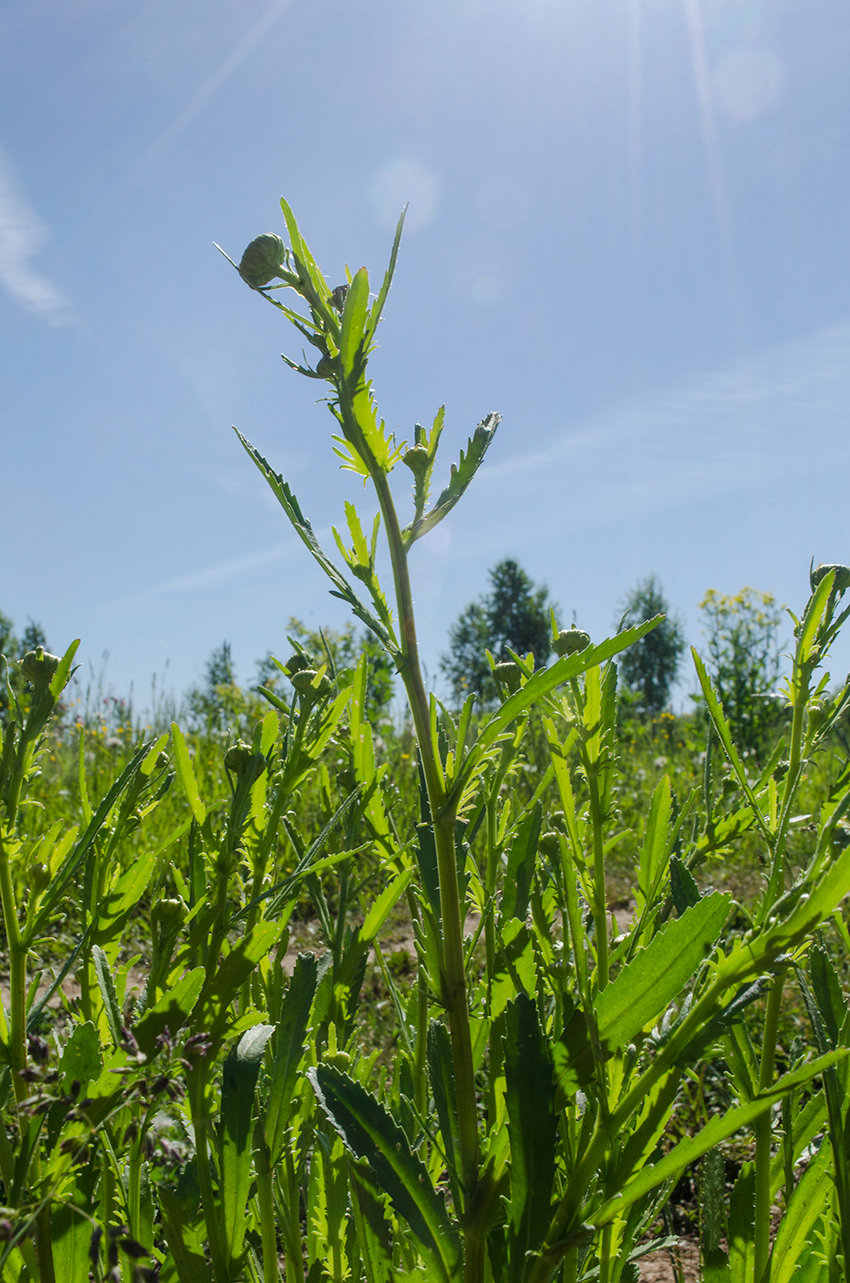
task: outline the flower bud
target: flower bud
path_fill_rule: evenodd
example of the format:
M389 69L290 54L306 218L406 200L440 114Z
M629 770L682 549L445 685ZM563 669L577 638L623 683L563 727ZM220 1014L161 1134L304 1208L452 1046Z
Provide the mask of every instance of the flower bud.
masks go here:
M428 448L423 444L419 443L408 449L402 457L402 461L414 474L417 478L424 474L428 467L430 462L430 456Z
M236 774L240 774L247 769L253 758L253 753L250 746L240 740L228 749L224 758L224 764L226 769Z
M61 661L59 657L46 652L40 645L35 651L27 652L20 664L22 675L38 690L42 690L47 687L55 674Z
M334 308L341 313L344 309L345 303L349 288L348 284L343 284L334 288L331 295L331 303Z
M520 689L522 672L518 665L513 661L504 661L496 665L493 670L493 677L500 685L505 687L509 693L513 693Z
M312 661L306 656L297 651L290 658L283 667L291 679L293 675L299 671L312 668Z
M315 669L305 668L291 675L292 685L301 696L316 698L327 694L331 687L331 682L326 673L316 683L317 673Z
M557 833L553 831L548 831L541 834L538 843L538 850L547 856L556 856L560 849L560 841Z
M281 275L281 268L285 266L288 256L288 252L281 238L273 233L265 233L255 238L244 251L238 269L243 279L252 288L261 288L277 277Z
M557 637L553 642L553 649L559 657L567 656L585 650L590 644L590 637L588 633L578 629L574 625L569 629L560 631Z
M812 591L814 591L818 585L831 571L835 571L834 589L842 593L850 587L850 567L840 564L821 564L810 571L810 579Z

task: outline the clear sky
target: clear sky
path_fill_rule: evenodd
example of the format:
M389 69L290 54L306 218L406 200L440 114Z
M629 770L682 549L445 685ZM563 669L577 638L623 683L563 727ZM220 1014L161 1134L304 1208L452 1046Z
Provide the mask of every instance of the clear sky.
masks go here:
M277 199L285 194L332 285L348 264L382 273L400 206L410 201L409 221L372 371L383 415L401 439L445 402L444 470L482 416L499 409L504 421L476 483L448 522L417 547L413 569L422 644L432 674L450 622L485 586L488 567L510 555L598 640L613 626L623 593L653 571L699 645L698 603L708 587L731 593L751 584L799 610L806 598L808 561L850 561L850 15L846 0L303 0L2 0L0 21L0 607L21 628L33 616L57 651L80 635L82 657L96 668L108 650L108 681L143 702L155 671L178 691L199 678L211 649L227 638L244 681L267 648L284 655L287 617L336 626L345 616L229 429L235 423L286 476L325 541L347 497L363 497L359 481L335 469L327 410L313 403L316 386L287 371L278 353L300 351L284 320L245 287L211 242L237 257L258 232L284 230ZM831 665L836 678L850 668L850 637Z

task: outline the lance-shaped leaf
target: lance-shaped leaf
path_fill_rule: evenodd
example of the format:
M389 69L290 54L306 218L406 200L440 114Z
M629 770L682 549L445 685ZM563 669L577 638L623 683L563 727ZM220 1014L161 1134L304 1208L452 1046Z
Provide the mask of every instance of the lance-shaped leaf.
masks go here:
M728 918L731 899L727 894L716 892L704 897L700 902L672 921L627 963L615 978L597 997L595 1004L599 1041L612 1052L629 1044L639 1032L658 1017L682 991L697 968L710 952Z
M308 1072L319 1102L346 1145L358 1159L366 1159L389 1197L397 1214L419 1241L430 1273L446 1283L453 1283L460 1267L461 1254L459 1237L448 1216L443 1196L436 1194L424 1163L411 1150L405 1133L375 1097L346 1075L327 1065L322 1064Z
M827 1277L826 1272L810 1272L804 1268L804 1259L817 1241L815 1229L820 1217L829 1217L834 1188L831 1176L831 1155L829 1143L825 1137L821 1142L817 1156L810 1162L795 1188L779 1226L772 1250L770 1275L771 1283L792 1283L799 1279Z
M175 765L178 777L188 800L194 819L198 825L202 825L206 817L206 809L200 797L186 742L181 730L176 723L172 723L171 730Z
M623 1214L632 1204L666 1181L677 1179L687 1166L701 1158L713 1147L727 1139L740 1129L748 1126L788 1093L818 1077L827 1069L848 1055L848 1049L840 1049L817 1058L780 1078L753 1099L714 1116L701 1131L682 1140L652 1165L646 1165L628 1182L620 1193L606 1200L597 1211L587 1219L598 1228Z
M534 1262L528 1255L537 1253L543 1243L548 1226L555 1170L557 1127L552 1070L539 1025L535 1002L523 993L507 1007L505 1050L506 1101L510 1147L511 1188L508 1215L508 1242L507 1283L519 1283L526 1278Z
M318 965L315 955L308 953L297 958L291 981L281 1007L280 1019L277 1026L275 1056L271 1074L264 1126L265 1141L268 1147L270 1164L274 1166L282 1153L285 1131L293 1106L292 1096L299 1065L305 1049L304 1040L317 983Z
M435 527L454 507L470 484L493 438L501 416L491 412L477 426L473 435L468 441L466 453L461 451L458 463L452 464L449 482L440 494L434 507L405 528L402 534L404 544L407 549L419 538Z
M266 1045L275 1027L271 1025L259 1025L248 1030L226 1058L223 1069L221 1104L221 1199L225 1242L231 1263L234 1267L241 1256L247 1224L246 1209L253 1175L252 1164L252 1123L255 1089Z
M539 802L529 809L517 827L510 846L501 904L501 915L504 920L510 917L525 920L531 895L538 842L542 826L542 808Z
M355 615L368 626L392 653L397 649L392 638L380 621L370 612L338 569L320 546L310 523L303 514L297 499L281 475L273 470L268 462L238 430L234 429L245 450L265 479L286 513L296 532L334 585L331 594L347 602Z
M472 776L487 753L511 723L541 698L556 687L579 676L595 665L601 664L631 645L660 624L665 617L659 615L604 641L596 646L588 646L583 651L562 657L548 667L537 672L517 691L508 698L487 722L467 755L451 789L448 800L450 804L462 795L467 782Z
M391 1283L393 1277L390 1226L384 1213L383 1201L368 1165L349 1158L348 1173L353 1196L351 1203L356 1232L355 1240L367 1283Z

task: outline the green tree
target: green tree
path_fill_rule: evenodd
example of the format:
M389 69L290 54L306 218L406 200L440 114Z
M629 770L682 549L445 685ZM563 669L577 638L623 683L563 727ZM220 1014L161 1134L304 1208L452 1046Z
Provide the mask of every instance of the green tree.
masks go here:
M497 662L508 658L510 650L522 655L533 652L536 667L544 666L551 651L550 604L547 585L537 586L515 560L507 559L496 564L489 573L491 589L467 607L449 631L449 652L440 657L440 668L449 681L454 698L460 703L472 691L476 691L484 704L491 703L499 697L485 652L489 650Z
M236 723L245 712L245 698L236 681L235 667L232 656L231 644L226 641L212 651L207 661L202 683L189 689L186 694L186 705L196 726L213 731L222 730Z
M651 575L639 581L623 600L621 630L661 614L666 616L665 621L622 653L618 666L624 687L633 694L639 711L654 717L665 708L678 674L685 643L681 621L672 613L657 576Z
M714 684L738 744L743 750L758 754L775 728L780 712L775 695L781 669L779 631L783 614L773 595L745 587L737 595L724 595L710 588L699 605L704 618L708 660Z

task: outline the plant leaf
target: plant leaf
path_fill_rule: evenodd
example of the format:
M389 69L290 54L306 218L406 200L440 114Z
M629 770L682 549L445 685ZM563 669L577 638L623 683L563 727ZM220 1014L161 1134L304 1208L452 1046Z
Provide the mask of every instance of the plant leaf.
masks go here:
M462 450L457 464L452 464L449 482L439 496L433 508L405 528L402 537L405 547L409 549L415 541L435 527L454 507L470 484L492 440L501 418L499 414L491 412L477 426L473 435L468 441L466 455Z
M285 1130L293 1105L292 1096L299 1065L305 1050L304 1041L317 982L318 964L314 954L308 953L297 957L291 980L281 1006L281 1012L276 1031L276 1051L271 1073L264 1125L264 1134L269 1153L269 1161L272 1168L280 1157L283 1149Z
M412 1153L405 1133L374 1096L346 1075L327 1065L321 1064L307 1072L321 1106L355 1157L368 1160L381 1186L389 1196L397 1214L417 1238L433 1273L446 1283L453 1283L460 1265L461 1254L459 1238L448 1217L443 1196L436 1193L421 1158Z
M508 1213L508 1283L519 1283L526 1278L534 1262L528 1255L538 1253L548 1228L555 1170L557 1123L554 1106L555 1094L551 1067L539 1025L535 1002L524 994L520 994L506 1009L505 1066L507 1115L510 1140L510 1163L511 1183Z
M229 1053L223 1067L221 1107L221 1204L226 1248L232 1267L236 1267L242 1252L246 1227L246 1208L253 1175L252 1164L252 1123L255 1089L266 1045L274 1030L274 1025L257 1025L247 1031Z
M281 475L275 472L267 461L239 431L233 428L244 448L266 480L302 541L334 584L332 594L347 602L355 615L371 629L393 655L397 652L397 646L385 627L368 609L342 574L319 545L310 523L303 514L295 496Z
M731 896L715 891L673 920L628 962L610 984L598 994L595 1004L599 1041L612 1052L629 1044L639 1032L660 1015L681 992L700 964L711 950L729 915Z
M817 1058L779 1079L753 1099L712 1117L701 1131L682 1140L654 1163L646 1166L628 1181L621 1192L606 1200L588 1220L598 1228L619 1216L638 1199L667 1180L676 1179L688 1165L698 1160L713 1147L753 1121L767 1111L787 1093L821 1075L828 1068L848 1055L848 1049L840 1049Z

